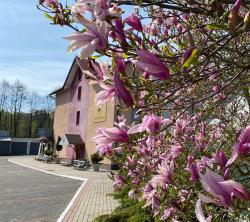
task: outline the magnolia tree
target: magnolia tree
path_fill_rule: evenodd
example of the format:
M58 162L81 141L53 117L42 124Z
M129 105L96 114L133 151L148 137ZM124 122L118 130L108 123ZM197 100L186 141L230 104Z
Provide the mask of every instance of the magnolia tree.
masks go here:
M87 59L95 72L91 77L102 87L102 91L96 95L96 104L100 105L114 98L119 108L138 112L136 121L129 125L123 116L119 117L114 128L99 128L95 139L100 154L120 164L121 168L113 177L115 192L125 190L130 198L144 203L144 207L150 208L153 218L157 221L232 221L249 220L249 207L250 169L249 165L250 143L249 109L250 103L249 87L250 81L250 0L225 0L221 1L189 0L184 1L174 0L159 1L123 0L112 1L108 0L78 0L72 6L64 5L56 0L40 0L38 7L55 24L72 28L75 32L64 38L69 41L69 51L79 50L81 59Z

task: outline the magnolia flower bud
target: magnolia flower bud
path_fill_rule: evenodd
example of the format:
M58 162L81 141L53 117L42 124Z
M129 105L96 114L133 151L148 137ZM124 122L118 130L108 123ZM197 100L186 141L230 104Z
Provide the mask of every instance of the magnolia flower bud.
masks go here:
M179 23L177 26L177 31L180 33L182 33L183 29L183 26Z
M244 18L244 27L247 28L250 26L250 11L248 12L247 12Z
M156 36L158 32L158 28L156 24L152 24L150 27L150 34L154 36Z
M228 24L229 28L233 30L234 29L236 28L239 22L239 20L238 11L233 9L233 11L232 9L228 17Z

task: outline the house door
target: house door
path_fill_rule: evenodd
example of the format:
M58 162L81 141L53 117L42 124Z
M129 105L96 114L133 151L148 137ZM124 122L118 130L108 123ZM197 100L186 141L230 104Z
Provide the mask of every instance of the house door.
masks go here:
M82 145L75 145L76 151L76 159L80 159L85 158L85 144L80 144Z

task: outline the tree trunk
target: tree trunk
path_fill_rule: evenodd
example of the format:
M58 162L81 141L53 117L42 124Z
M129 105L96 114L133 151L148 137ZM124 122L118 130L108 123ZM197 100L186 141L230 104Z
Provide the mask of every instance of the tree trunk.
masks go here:
M29 128L29 133L28 134L30 139L32 136L32 128L33 118L33 114L31 111L30 115Z

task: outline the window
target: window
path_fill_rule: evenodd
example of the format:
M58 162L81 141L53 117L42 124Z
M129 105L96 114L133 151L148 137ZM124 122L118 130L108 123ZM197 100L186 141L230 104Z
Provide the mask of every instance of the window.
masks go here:
M80 119L80 111L77 111L76 118L76 125L79 125Z
M80 68L77 70L78 76L78 80L81 81L82 79L82 72Z
M131 121L136 121L138 119L139 115L137 114L138 110L139 109L134 109L136 108L132 109L131 114Z
M81 86L79 87L78 88L78 100L81 100L81 96L82 88Z

